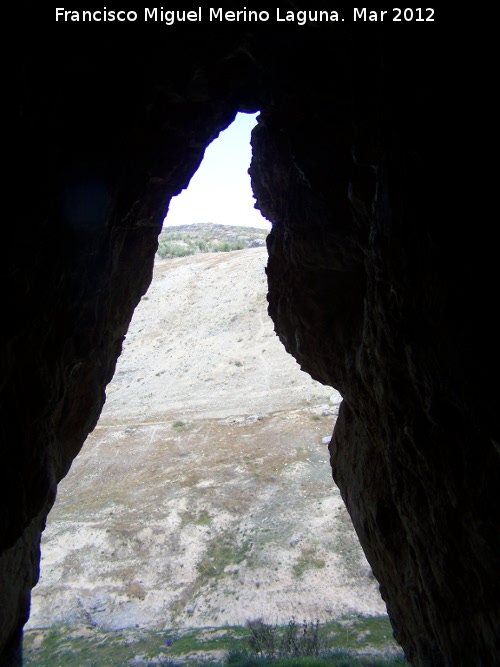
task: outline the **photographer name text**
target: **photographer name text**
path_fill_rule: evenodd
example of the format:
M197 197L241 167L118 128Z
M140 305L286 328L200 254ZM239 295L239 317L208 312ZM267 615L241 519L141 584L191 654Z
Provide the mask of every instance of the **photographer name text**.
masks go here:
M179 23L225 22L264 23L274 21L278 23L293 23L302 26L307 24L350 21L357 22L434 22L436 11L432 8L393 8L389 10L374 10L366 8L353 8L351 15L342 16L340 11L326 10L284 10L277 8L271 11L244 9L236 11L220 8L199 8L188 10L170 10L161 8L145 8L139 12L132 10L115 10L104 8L96 10L75 10L56 7L55 14L56 22L109 22L159 22L169 26Z

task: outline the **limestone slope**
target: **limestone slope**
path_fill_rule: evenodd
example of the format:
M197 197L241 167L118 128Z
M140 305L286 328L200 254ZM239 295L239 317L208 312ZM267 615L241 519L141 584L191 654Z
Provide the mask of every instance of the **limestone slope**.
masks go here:
M152 285L134 315L99 424L59 488L59 496L43 536L41 581L34 591L29 627L45 627L57 621L90 623L107 628L195 626L243 623L251 617L285 622L292 616L323 620L348 613L385 614L385 608L331 476L327 446L341 398L336 391L313 381L282 348L267 314L265 269L267 249L259 247L227 253L212 253L157 261Z

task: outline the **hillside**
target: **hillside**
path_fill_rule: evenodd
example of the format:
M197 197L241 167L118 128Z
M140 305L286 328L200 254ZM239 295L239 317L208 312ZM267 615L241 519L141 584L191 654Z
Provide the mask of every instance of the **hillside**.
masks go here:
M265 267L267 256L265 247L249 247L233 252L208 252L157 260L153 283L136 310L99 424L59 488L59 495L43 537L41 581L34 592L29 628L46 627L60 620L114 629L137 626L153 628L219 626L261 617L271 622L286 622L292 616L324 621L348 614L376 615L386 613L375 581L358 544L329 467L327 445L341 398L336 391L313 381L284 350L267 315Z
M200 253L213 252L226 252L248 248L259 247L265 247L266 231L262 229L231 226L212 223L205 223L200 225L185 225L169 228L165 228L159 238L158 257L162 259L174 257L182 257Z

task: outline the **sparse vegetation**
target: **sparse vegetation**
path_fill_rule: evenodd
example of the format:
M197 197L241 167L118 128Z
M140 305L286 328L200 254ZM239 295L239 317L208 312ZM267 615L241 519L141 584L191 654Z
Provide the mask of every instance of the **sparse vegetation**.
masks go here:
M188 245L182 242L177 243L162 239L159 244L158 250L158 254L162 259L170 257L170 258L177 257L184 257L192 255L195 253L195 248L191 247Z
M198 571L202 577L207 577L211 578L222 575L226 567L238 565L247 558L251 550L252 544L245 540L241 544L233 534L226 534L210 541L205 556L198 562L197 567Z
M202 526L209 525L211 521L211 516L207 510L202 510L198 512L194 512L190 510L181 513L180 516L183 525L192 524Z
M244 249L256 244L263 245L267 232L263 230L207 224L181 226L174 231L165 231L160 235L157 253L161 259L179 257L184 257L200 253L210 253L229 252Z
M343 650L336 650L328 651L321 655L315 656L298 656L272 659L259 657L249 652L241 651L237 649L228 654L226 661L224 663L225 667L397 667L410 664L402 657L388 658L359 657Z
M323 644L319 634L319 621L308 623L305 619L301 627L297 624L293 616L285 628L279 628L279 626L266 624L259 620L247 622L251 633L249 644L251 651L258 655L271 659L298 656L318 656L323 650Z
M93 626L54 625L50 629L26 631L24 645L24 664L29 667L126 667L137 665L161 667L183 664L192 667L204 665L231 667L401 667L408 664L391 639L391 629L387 617L369 618L354 616L323 624L304 621L299 625L293 617L286 626L268 625L259 619L247 622L247 627L233 626L214 628L167 629L163 631L134 628L116 631L105 631Z
M228 653L224 667L385 667L408 664L403 655L399 654L392 657L357 656L354 648L338 647L338 632L331 632L331 624L320 625L319 621L311 622L304 620L301 625L297 624L293 616L286 627L266 624L260 619L246 623L251 633L247 649L236 648ZM349 626L353 622L348 620L339 622ZM363 634L357 636L366 637L371 636L368 630ZM357 622L370 620L357 618Z
M158 250L158 255L163 259L168 258L189 256L199 252L203 253L214 252L228 252L243 249L247 247L246 243L242 240L230 241L223 241L221 242L216 240L207 242L199 239L188 237L184 240L175 241L169 240L167 234L167 238L160 238Z
M303 547L298 558L293 567L293 571L296 577L300 577L304 575L305 571L310 568L315 569L321 569L325 567L326 563L324 559L317 556L313 547L304 548Z
M125 590L126 594L130 597L136 598L140 600L144 600L146 596L146 591L142 583L135 581L128 583Z

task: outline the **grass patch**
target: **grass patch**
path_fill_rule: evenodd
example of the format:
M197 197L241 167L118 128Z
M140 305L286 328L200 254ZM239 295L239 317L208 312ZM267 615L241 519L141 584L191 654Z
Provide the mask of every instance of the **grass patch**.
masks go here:
M228 534L214 538L209 542L207 550L204 556L197 566L198 571L202 577L207 577L212 578L223 575L225 568L231 565L238 565L247 558L251 549L252 543L246 540L241 543L239 543L235 535Z
M187 428L187 424L184 422L179 420L172 423L172 427L178 431L184 430Z
M385 658L379 656L382 650L395 651L397 646L392 639L392 630L387 617L369 617L354 616L323 624L309 623L295 624L294 619L286 626L270 626L260 622L258 634L271 637L271 641L279 649L281 643L281 656L276 649L272 658L266 651L256 650L259 644L252 641L251 627L229 626L214 628L167 629L163 631L134 628L117 631L105 631L92 626L70 626L59 624L48 629L26 631L24 641L24 665L30 667L127 667L139 664L148 667L183 663L189 665L211 664L227 667L401 667L408 664L400 654ZM210 656L210 652L216 652L218 656L225 654L223 659ZM358 650L363 650L363 657L355 655ZM366 657L372 650L374 655Z
M229 533L215 537L208 542L206 550L202 558L197 563L197 575L195 580L185 587L182 593L171 603L170 610L177 620L186 611L188 615L192 613L190 610L195 608L197 599L202 588L208 585L213 589L217 586L217 580L225 576L230 576L231 572L225 572L226 568L232 566L236 568L244 560L249 558L252 546L252 542L248 540L239 541L237 535ZM212 520L207 514L207 521Z
M315 551L312 547L302 547L301 552L297 560L293 566L294 575L298 578L302 577L307 569L323 569L326 565L325 560L316 556Z
M226 661L223 663L227 667L399 667L410 664L402 658L398 657L376 659L378 658L357 657L346 651L328 651L321 655L317 656L298 656L278 658L270 658L260 657L252 653L238 650L235 650L228 654Z
M23 665L34 667L122 667L131 664L136 655L144 655L150 661L161 656L164 644L163 633L152 631L144 633L128 631L108 632L91 627L80 626L76 629L70 626L60 624L43 633L32 631L25 634L23 650Z
M202 526L210 525L212 518L207 510L203 510L196 512L189 510L186 511L181 513L180 516L183 525L192 524Z
M229 652L243 648L248 638L248 631L244 628L240 626L226 626L223 628L210 628L192 629L181 633L175 636L171 649L171 653L172 657L182 657L197 652L220 651Z

